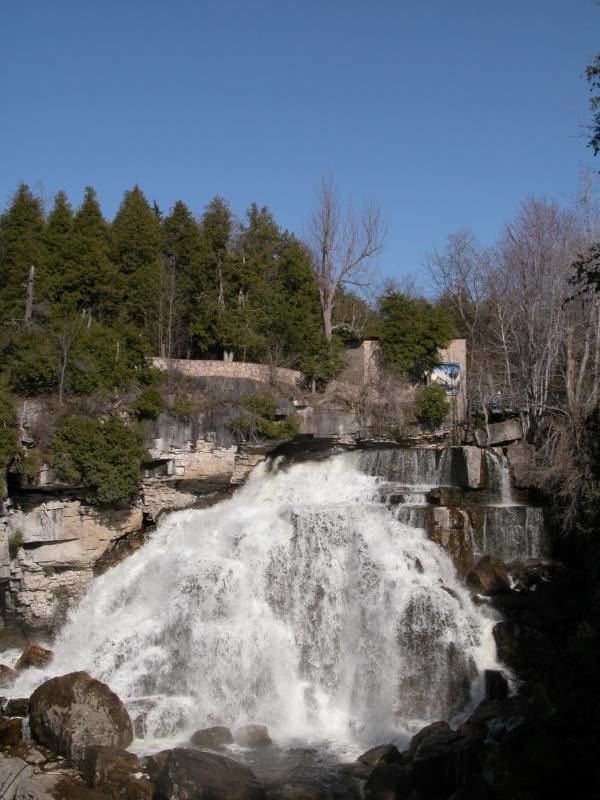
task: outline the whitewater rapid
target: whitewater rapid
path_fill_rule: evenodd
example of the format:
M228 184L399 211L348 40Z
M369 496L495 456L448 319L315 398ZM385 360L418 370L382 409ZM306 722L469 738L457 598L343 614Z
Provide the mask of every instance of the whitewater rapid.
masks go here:
M261 465L231 498L207 509L176 512L165 518L144 547L97 579L71 615L53 646L55 658L46 670L29 670L19 677L11 694L25 696L47 677L82 669L108 684L126 702L144 748L188 740L190 732L213 724L265 723L276 740L328 741L366 745L404 735L433 720L461 714L481 697L483 670L497 667L489 611L474 604L457 578L449 558L418 528L406 526L379 498L380 478L361 468L360 454L337 455L319 463Z

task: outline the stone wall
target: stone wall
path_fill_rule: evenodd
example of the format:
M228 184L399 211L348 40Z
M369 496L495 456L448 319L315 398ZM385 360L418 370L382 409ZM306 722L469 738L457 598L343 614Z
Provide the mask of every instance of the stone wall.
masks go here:
M151 358L152 367L166 372L171 370L191 378L208 377L247 379L267 383L281 383L295 386L299 384L303 375L298 371L285 368L272 368L268 365L244 362L226 361Z

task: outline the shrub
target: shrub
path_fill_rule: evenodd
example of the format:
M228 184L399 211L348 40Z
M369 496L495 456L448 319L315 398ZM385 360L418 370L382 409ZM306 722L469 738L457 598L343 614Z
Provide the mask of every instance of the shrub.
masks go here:
M87 499L98 505L118 504L132 499L136 492L142 473L142 463L148 458L143 446L141 431L137 428L127 428L119 418L112 417L105 421L74 416L64 420L57 429L52 444L52 464L61 480L85 487Z
M21 448L15 457L12 469L32 480L38 476L42 465L42 459L40 453L36 448L30 449Z
M436 384L429 384L423 391L421 398L417 403L416 412L417 419L420 423L429 427L438 427L444 420L448 412L449 404L446 392L442 387Z
M194 404L191 398L186 395L178 395L169 408L171 414L177 417L188 418L192 416L194 412Z
M242 414L230 423L230 429L248 439L261 437L276 440L288 440L294 437L299 432L299 421L297 417L290 415L277 421L277 401L271 394L256 394L248 396L242 400Z
M22 545L23 541L23 535L22 530L18 529L9 537L8 542L9 556L12 561L16 558L19 549Z
M136 413L139 419L156 419L163 409L163 399L160 390L154 386L150 385L143 390L132 406Z

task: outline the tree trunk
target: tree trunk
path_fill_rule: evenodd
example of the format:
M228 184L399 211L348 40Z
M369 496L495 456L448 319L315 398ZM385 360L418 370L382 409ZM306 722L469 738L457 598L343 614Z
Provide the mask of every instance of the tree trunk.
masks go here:
M25 315L25 327L28 328L31 326L33 302L35 275L35 267L32 265L29 270L27 284Z

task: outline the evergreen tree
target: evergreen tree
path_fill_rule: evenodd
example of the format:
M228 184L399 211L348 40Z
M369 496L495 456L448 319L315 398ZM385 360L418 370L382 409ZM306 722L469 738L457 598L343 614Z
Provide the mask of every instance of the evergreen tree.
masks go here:
M292 365L299 365L323 352L324 338L322 333L321 316L318 288L315 281L310 255L305 246L286 231L282 236L280 241L277 272L274 283L276 295L270 310L272 327L270 338L272 343L281 342L287 362Z
M44 234L44 240L46 252L47 281L44 293L45 298L52 304L63 302L71 287L75 269L73 246L73 233L74 217L71 205L65 192L60 190L55 196L53 208L48 216Z
M0 318L4 320L22 321L25 317L26 293L27 278L31 265L36 268L36 285L43 286L45 275L44 219L42 201L34 195L26 184L20 184L7 210L0 218Z
M226 311L224 325L227 338L226 346L241 353L243 358L258 359L263 356L270 343L273 320L278 311L275 305L281 241L281 232L267 207L259 208L254 202L247 211L245 224L241 228L234 246L231 270L226 283Z
M104 218L94 189L88 186L85 190L83 202L75 217L73 229L73 250L75 263L72 277L68 282L74 308L87 311L90 316L102 322L113 320L117 317L124 288L119 275L110 258L109 226Z
M455 333L454 319L451 313L443 306L435 306L421 298L410 298L396 291L389 291L379 299L380 327L379 334L382 342L384 358L388 365L418 380L424 371L430 369L438 363L438 349L446 346Z
M226 304L226 285L228 281L231 264L230 250L234 221L229 205L223 198L217 196L207 205L201 221L201 243L203 264L202 279L199 288L198 300L194 313L192 325L195 346L198 352L204 354L222 352L224 343L229 338L223 335L224 319Z
M149 204L137 184L132 190L126 192L111 227L111 255L122 281L124 291L121 308L123 320L139 327L155 347L158 343L159 293L161 262L161 232L160 219Z
M163 356L190 355L192 345L192 332L193 320L199 309L199 299L205 278L201 234L197 223L188 207L182 201L177 201L168 216L164 218L162 225L163 244L161 270L160 339L160 351Z

